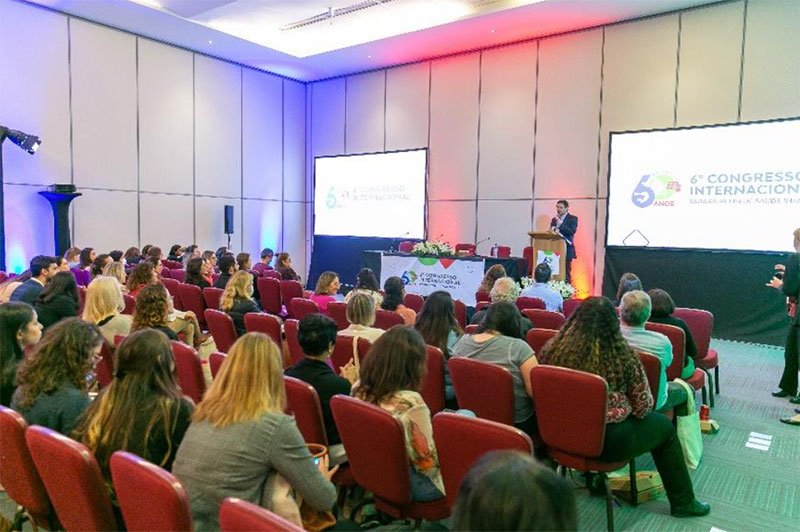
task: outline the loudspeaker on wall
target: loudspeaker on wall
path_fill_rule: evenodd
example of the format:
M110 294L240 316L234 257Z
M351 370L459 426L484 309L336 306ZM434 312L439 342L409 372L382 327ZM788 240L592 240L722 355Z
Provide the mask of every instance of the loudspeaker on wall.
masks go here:
M229 235L234 233L234 205L224 205L224 232Z

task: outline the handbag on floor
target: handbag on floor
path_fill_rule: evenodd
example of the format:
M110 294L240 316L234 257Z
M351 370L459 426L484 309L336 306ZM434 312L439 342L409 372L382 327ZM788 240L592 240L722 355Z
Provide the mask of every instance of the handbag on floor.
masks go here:
M695 404L695 393L693 388L687 383L680 379L673 380L684 387L687 393L687 408L688 414L684 416L676 416L677 424L677 434L683 453L686 466L690 469L696 469L701 461L703 450L703 443L700 422L700 417Z

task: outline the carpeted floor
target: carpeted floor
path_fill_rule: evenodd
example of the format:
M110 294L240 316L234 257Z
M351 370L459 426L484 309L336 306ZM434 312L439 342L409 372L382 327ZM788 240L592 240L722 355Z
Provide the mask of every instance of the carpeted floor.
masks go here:
M614 508L616 530L666 531L681 530L708 531L714 527L730 532L756 530L783 531L800 529L800 428L782 424L776 419L793 413L788 401L771 397L769 392L775 388L783 366L783 348L717 340L711 345L720 352L721 370L721 393L711 414L721 425L720 433L713 435L704 435L704 457L698 469L691 472L697 497L712 504L712 513L704 518L676 519L669 516L669 506L665 497L641 504L636 509L626 504ZM605 503L602 497L590 496L586 489L580 486L576 488L580 530L605 530ZM751 432L773 436L768 452L745 447ZM15 508L4 492L0 492L0 514L11 516ZM655 469L648 454L636 460L639 471ZM442 529L435 524L425 524L424 529ZM397 530L411 528L396 525L384 528Z

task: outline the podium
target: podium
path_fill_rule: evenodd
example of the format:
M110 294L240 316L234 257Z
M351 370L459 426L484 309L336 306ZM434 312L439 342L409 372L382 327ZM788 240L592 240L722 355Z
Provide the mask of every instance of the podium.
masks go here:
M37 192L49 201L53 211L54 221L54 231L55 253L57 257L61 257L71 245L70 239L69 218L69 206L72 200L82 195L81 193L62 193L46 191Z
M531 245L533 249L532 262L532 271L538 264L545 262L550 266L553 279L564 280L566 271L566 244L561 236L548 232L539 232L533 231L528 233L531 239Z

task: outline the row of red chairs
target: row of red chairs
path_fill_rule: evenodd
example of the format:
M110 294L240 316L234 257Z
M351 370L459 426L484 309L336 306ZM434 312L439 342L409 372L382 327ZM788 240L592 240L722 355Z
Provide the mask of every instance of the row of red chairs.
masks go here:
M477 247L475 244L467 243L457 243L454 249L457 254L464 254L468 256L475 256L477 253ZM413 241L402 241L398 246L398 250L402 253L411 253L416 242ZM511 256L511 246L498 246L497 251L497 257L502 258L507 258ZM532 253L532 248L527 247L526 250L530 248Z

